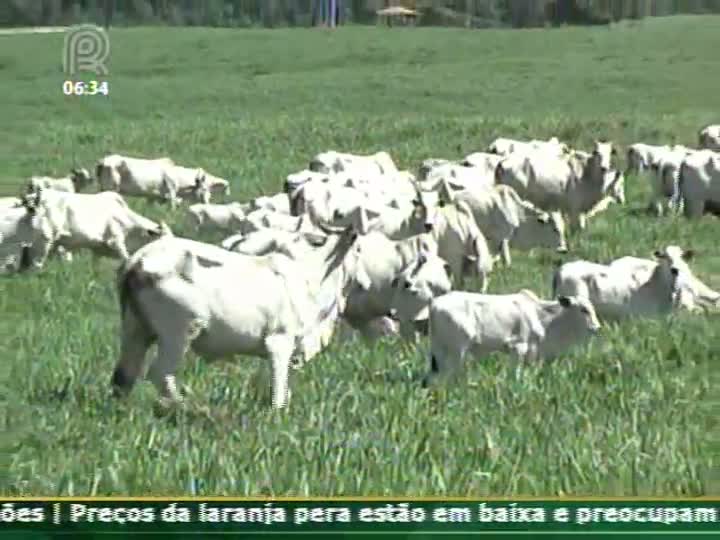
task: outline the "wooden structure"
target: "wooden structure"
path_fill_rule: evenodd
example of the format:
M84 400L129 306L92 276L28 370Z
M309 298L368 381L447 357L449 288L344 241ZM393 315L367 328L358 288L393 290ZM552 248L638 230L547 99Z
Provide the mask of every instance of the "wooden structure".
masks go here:
M378 18L378 23L392 27L394 22L398 22L403 25L415 25L419 14L418 11L401 6L392 6L376 11Z

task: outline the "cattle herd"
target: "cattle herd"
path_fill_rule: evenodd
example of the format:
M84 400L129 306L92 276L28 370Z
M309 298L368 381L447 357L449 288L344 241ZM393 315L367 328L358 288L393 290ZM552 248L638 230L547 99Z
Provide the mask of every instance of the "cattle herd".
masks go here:
M93 172L75 168L67 178L32 177L19 196L0 199L0 263L5 274L40 270L47 264L69 264L78 248L121 261L116 278L121 318L119 357L111 380L115 396L125 396L145 371L147 351L155 343L158 355L146 371L165 405L183 402L174 377L189 347L205 360L246 354L270 359L273 373L272 406L283 408L290 398L287 375L324 349L339 328L357 330L365 341L394 333L411 342L430 336L429 372L422 381L427 386L458 372L466 353L476 357L496 351L509 352L519 368L525 360L553 357L600 330L602 322L628 317L657 317L681 308L695 312L720 305L720 295L695 277L688 265L693 253L676 245L656 246L655 260L626 256L604 264L580 259L564 263L548 271L554 298L547 301L526 288L512 294L487 294L493 267L511 265L511 250L544 249L569 252L565 228L580 231L610 204L625 204L625 175L612 164L617 151L610 141L596 141L591 152L574 149L554 137L548 140L497 139L485 150L459 160L425 159L416 172L400 171L387 151L364 156L327 150L311 158L305 170L287 175L282 192L245 202L209 203L214 194L230 195L230 183L202 169L180 166L169 158L150 159L111 155L99 159ZM636 143L626 149L627 172L646 173L652 184L651 211L683 212L689 219L720 209L720 124L699 131L699 149ZM195 230L220 231L228 236L217 245L175 235L165 222L158 223L130 209L123 196L147 198L168 203L173 210L189 200L185 215ZM470 280L477 285L477 292L464 291ZM95 183L98 193L84 193Z

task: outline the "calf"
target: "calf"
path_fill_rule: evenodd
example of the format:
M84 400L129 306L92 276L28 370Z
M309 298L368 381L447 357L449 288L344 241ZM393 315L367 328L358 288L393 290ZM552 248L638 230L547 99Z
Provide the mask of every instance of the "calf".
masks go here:
M71 171L70 175L61 178L57 178L45 176L32 176L29 182L29 189L34 190L38 188L45 189L53 189L58 191L73 192L78 192L83 190L91 184L93 179L88 170L83 168L76 168Z
M704 149L720 151L720 124L705 126L698 134L698 140L700 149Z
M195 204L188 207L188 214L194 225L198 229L228 231L232 231L239 230L245 217L242 207L240 203L233 202L228 204Z
M430 370L423 382L424 387L459 372L467 353L478 357L501 351L512 353L516 360L547 358L555 356L600 330L601 326L591 302L585 298L577 296L560 296L556 301L543 301L527 289L514 294L482 294L460 291L454 291L431 300L429 311L430 355Z

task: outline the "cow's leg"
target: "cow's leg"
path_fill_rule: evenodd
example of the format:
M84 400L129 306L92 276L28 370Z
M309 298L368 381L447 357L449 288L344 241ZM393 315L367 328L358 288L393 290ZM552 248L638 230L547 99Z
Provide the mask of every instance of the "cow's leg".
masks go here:
M685 199L684 209L683 210L685 217L692 219L696 219L702 217L704 211L705 201L702 199L698 200L697 198L694 199Z
M112 375L111 385L114 397L123 397L129 394L141 373L144 366L148 350L154 339L150 329L144 328L140 320L127 308L122 318L121 329L121 342L119 359Z
M510 244L509 239L506 238L501 241L501 259L505 266L509 267L511 264L511 256L509 246Z
M585 219L591 219L596 215L604 211L612 204L613 200L611 197L605 197L600 201L585 215ZM583 229L585 225L583 223L582 227Z
M174 320L164 320L162 333L158 338L158 347L157 358L148 371L148 377L157 389L161 397L161 403L183 403L183 398L178 389L175 375L192 342L196 339L205 326L201 320L186 313L179 312L174 315L178 318Z
M485 294L487 290L488 286L488 282L489 280L487 274L483 271L479 276L479 281L480 293Z
M106 248L110 250L113 254L122 260L127 260L129 257L125 241L125 235L120 226L114 222L111 222L106 231L103 238Z
M291 358L294 348L294 340L290 337L286 335L273 335L265 338L265 345L272 361L273 378L272 399L273 408L278 409L283 408L288 404L290 397L290 391L288 386L289 368Z

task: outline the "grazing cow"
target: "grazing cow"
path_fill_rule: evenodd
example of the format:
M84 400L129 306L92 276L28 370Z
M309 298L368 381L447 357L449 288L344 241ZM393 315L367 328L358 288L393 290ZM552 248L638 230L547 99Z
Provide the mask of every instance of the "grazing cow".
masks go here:
M720 151L720 124L716 124L707 126L701 130L698 135L698 140L700 149L704 149Z
M561 296L555 301L540 300L533 292L525 289L513 294L482 294L460 291L454 291L433 299L429 307L430 358L430 371L423 381L423 387L459 373L467 353L477 358L495 352L510 352L516 360L531 360L554 357L598 332L601 327L591 302L585 298L576 296Z
M463 283L465 276L473 276L479 278L480 289L483 293L488 287L489 274L493 268L493 258L488 247L486 238L477 225L469 206L462 201L450 202L438 192L418 192L422 207L429 210L430 221L431 225L429 232L438 247L437 254L448 262L454 283L459 286Z
M628 147L626 155L627 166L625 174L638 174L655 167L663 156L670 151L670 146L666 145L651 145L643 143L634 143Z
M289 232L313 232L317 230L306 214L298 216L293 216L279 212L262 209L258 209L251 212L245 216L238 229L239 232L245 235L267 228L277 230ZM330 222L324 214L319 213L316 215L321 215L325 221Z
M606 205L605 199L609 196L624 205L624 178L620 171L611 171L611 156L616 153L611 143L596 141L594 151L587 159L583 156L574 154L563 157L544 152L511 155L500 163L496 171L497 184L509 185L515 189L519 196L546 211L558 211L567 213L571 226L582 229L585 227L586 213L594 211L602 205Z
M45 176L32 176L29 182L29 189L34 190L39 188L44 189L51 189L59 191L72 192L80 192L92 183L93 179L88 170L83 168L74 168L68 177L56 178Z
M112 192L103 192L95 194L86 194L59 192L52 190L38 190L28 196L36 197L37 217L41 220L43 230L50 233L38 259L38 264L42 265L52 248L62 247L69 251L84 248L92 250L95 255L123 259L127 259L129 255L127 243L140 244L165 233L168 229L164 223L158 224L131 210L120 194Z
M122 320L120 356L111 380L116 396L127 395L142 372L147 352L153 341L158 343L157 359L150 367L148 374L163 400L175 403L183 400L176 386L175 375L189 346L204 359L228 358L238 355L260 356L271 360L273 376L272 403L274 408L284 408L289 400L288 376L292 357L297 355L306 362L327 345L335 325L345 307L345 300L351 286L369 287L369 279L359 263L360 249L356 241L358 230L353 225L341 233L325 229L333 238L299 262L281 254L260 257L237 254L218 247L187 239L166 236L141 248L119 271L118 283Z
M554 271L552 281L553 295L579 295L590 299L601 319L616 320L628 317L658 317L669 313L681 304L681 291L691 292L698 291L699 296L703 296L702 289L695 284L700 283L695 277L686 262L692 258L694 252L670 245L653 253L658 262L653 266L649 265L649 260L632 257L623 257L608 264L602 264L581 260L569 262L561 265Z
M188 215L197 229L228 231L232 231L239 230L245 217L241 204L236 202L226 204L195 204L188 207Z
M511 265L510 245L516 246L516 240L521 250L536 247L543 247L555 249L559 252L567 252L567 247L564 232L564 225L561 216L541 211L529 202L522 200L512 187L499 184L492 189L480 191L466 190L450 193L451 200L464 202L472 211L475 221L487 239L491 253L500 255L502 261L507 266Z
M339 172L349 172L371 176L396 174L398 171L397 167L389 154L383 151L368 155L359 155L348 153L338 152L332 150L318 154L311 159L308 167L310 171L318 172L328 174Z
M377 338L372 322L390 312L392 308L392 287L403 271L412 267L414 275L422 271L423 283L429 286L441 288L447 285L449 290L449 277L450 267L444 260L436 255L437 246L431 236L427 234L413 236L403 240L394 241L377 232L370 232L359 240L362 251L362 264L370 279L370 287L366 290L356 289L350 293L343 316L350 326L359 331L367 339ZM419 308L415 313L409 314L408 310L402 310L399 319L401 330L405 336L410 336L406 330L407 324L419 316Z
M692 219L699 218L706 212L717 213L720 202L720 154L711 150L702 150L687 154L681 165L678 186L684 207L683 211L685 216Z

